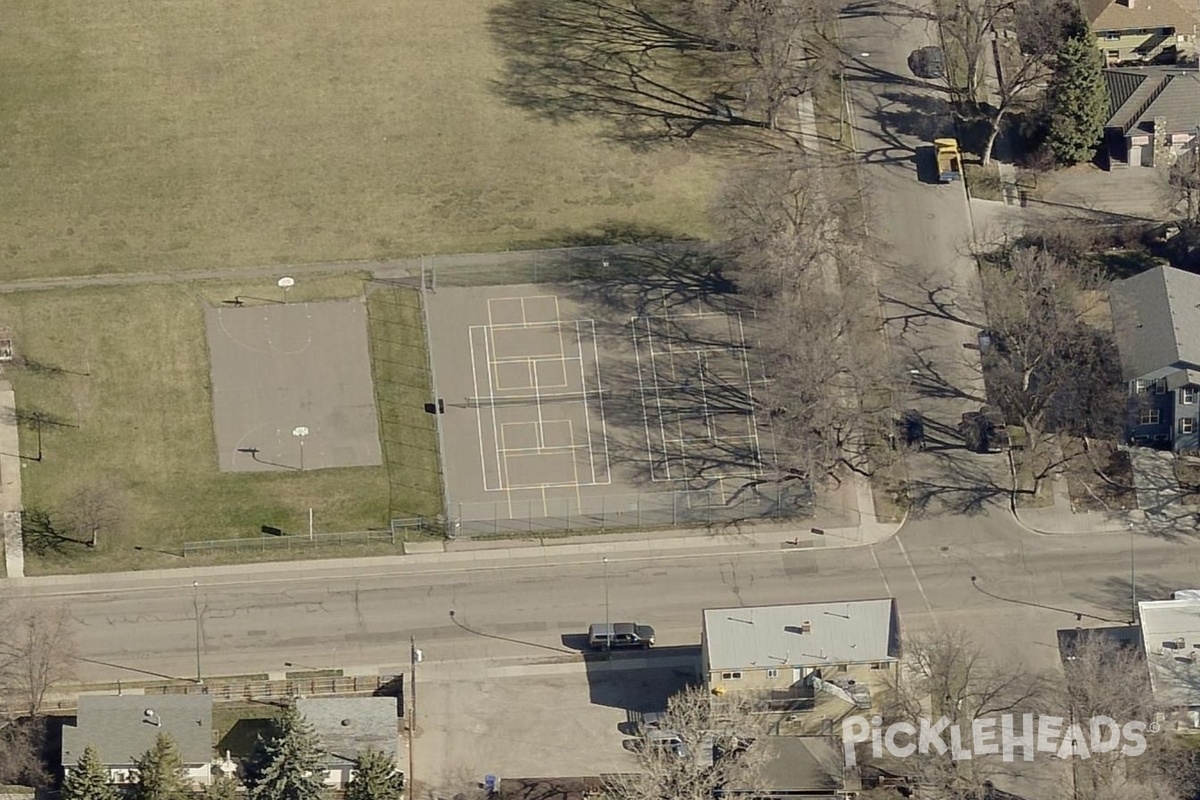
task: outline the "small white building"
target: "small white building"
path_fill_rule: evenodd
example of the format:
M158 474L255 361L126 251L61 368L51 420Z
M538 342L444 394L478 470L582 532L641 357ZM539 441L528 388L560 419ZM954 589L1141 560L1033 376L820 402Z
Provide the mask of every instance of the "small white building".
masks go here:
M1186 728L1200 728L1200 599L1187 598L1161 601L1140 602L1138 606L1142 633L1142 642L1156 701L1161 705L1175 711L1173 717L1180 726Z
M900 619L894 598L771 606L708 609L703 612L702 671L707 688L716 693L751 691L763 694L773 705L796 711L809 711L828 722L846 714L872 708L871 692L879 689L896 670L900 659Z
M397 699L388 697L320 697L316 698L299 698L296 702L296 709L314 729L318 737L323 767L326 771L325 785L343 790L353 776L354 761L366 750L382 751L392 758L399 772L400 740L399 711Z
M212 782L213 743L212 720L212 697L208 694L151 696L141 695L110 696L102 695L84 695L80 697L75 726L63 727L61 761L65 775L74 769L88 746L92 747L108 770L111 782L118 785L132 784L137 777L133 761L152 748L160 734L168 734L177 745L188 781L195 786L206 786Z

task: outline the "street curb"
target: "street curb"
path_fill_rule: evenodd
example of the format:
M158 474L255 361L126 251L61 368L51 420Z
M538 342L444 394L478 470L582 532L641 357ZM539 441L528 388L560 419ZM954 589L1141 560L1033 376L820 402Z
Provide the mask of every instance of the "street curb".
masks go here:
M1135 524L1135 520L1128 520L1125 528L1067 532L1069 531L1049 531L1038 529L1027 523L1020 516L1017 504L1016 469L1011 450L1007 454L1010 467L1010 476L1012 480L1012 486L1009 491L1009 511L1015 522L1023 529L1035 535L1052 538L1073 537L1099 535L1117 535L1130 533L1131 526ZM1071 511L1073 517L1075 512Z

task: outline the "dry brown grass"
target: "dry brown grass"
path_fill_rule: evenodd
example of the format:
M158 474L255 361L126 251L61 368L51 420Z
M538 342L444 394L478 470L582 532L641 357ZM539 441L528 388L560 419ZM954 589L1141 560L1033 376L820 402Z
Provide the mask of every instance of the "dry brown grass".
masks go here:
M590 123L551 124L505 104L492 89L502 61L485 28L487 0L298 0L276 4L17 0L6 5L0 80L0 279L375 258L406 254L497 250L632 225L677 236L702 235L717 162L676 147L639 155L605 141Z

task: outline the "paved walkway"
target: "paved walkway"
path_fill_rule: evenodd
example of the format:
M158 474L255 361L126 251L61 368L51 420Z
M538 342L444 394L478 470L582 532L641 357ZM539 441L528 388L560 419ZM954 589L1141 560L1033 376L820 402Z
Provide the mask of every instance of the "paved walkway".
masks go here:
M14 389L9 382L0 379L0 518L5 564L5 574L9 577L20 577L24 576L23 545L21 534L21 465Z

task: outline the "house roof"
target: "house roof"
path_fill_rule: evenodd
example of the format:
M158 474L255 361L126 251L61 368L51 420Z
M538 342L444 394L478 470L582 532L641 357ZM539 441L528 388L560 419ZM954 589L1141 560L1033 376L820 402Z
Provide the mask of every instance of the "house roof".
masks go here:
M1094 32L1170 27L1178 31L1190 31L1192 25L1200 23L1200 19L1185 6L1175 0L1134 0L1128 5L1118 0L1081 0L1080 6Z
M1109 118L1105 126L1121 128L1124 133L1136 129L1149 132L1154 130L1154 120L1160 116L1166 119L1168 133L1194 133L1200 122L1200 73L1175 67L1106 68L1104 74L1109 101Z
M1150 670L1150 678L1156 699L1161 703L1178 707L1200 707L1200 600L1185 599L1142 602L1138 604L1144 650Z
M1161 266L1114 283L1110 289L1110 300L1124 379L1128 381L1170 367L1200 371L1200 276L1170 267Z
M212 697L208 694L151 696L139 695L112 696L86 695L80 696L76 725L63 727L62 764L73 768L89 744L95 749L104 764L111 767L126 767L152 747L160 733L166 733L173 737L184 765L197 765L210 762L214 756L212 736Z
M369 749L380 750L396 758L399 738L397 699L386 697L352 697L348 698L301 698L296 701L297 710L313 727L320 741L325 763L329 765L349 765L360 753Z
M605 780L599 777L531 778L511 778L505 777L500 780L499 793L499 800L587 800L603 793L605 789Z
M807 736L769 736L761 740L764 758L759 777L764 795L826 792L833 798L835 792L845 789L845 757L840 740L833 737Z
M739 669L755 667L812 666L894 660L899 657L899 620L894 598L854 601L704 610L703 623L708 670Z

